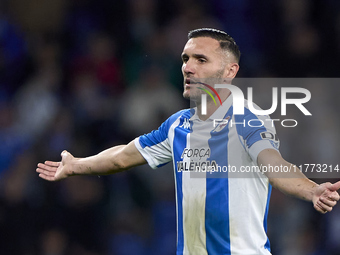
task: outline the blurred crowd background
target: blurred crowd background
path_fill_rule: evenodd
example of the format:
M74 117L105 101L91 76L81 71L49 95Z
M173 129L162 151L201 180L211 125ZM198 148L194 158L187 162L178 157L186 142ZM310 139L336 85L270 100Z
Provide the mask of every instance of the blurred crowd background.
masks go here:
M239 77L338 77L340 53L340 2L336 0L228 0L194 1L167 0L0 0L0 246L0 255L175 255L176 239L175 201L172 164L157 170L144 166L112 176L74 177L54 184L40 179L35 171L37 163L48 159L59 161L61 151L67 149L77 157L93 155L109 147L127 142L158 127L166 118L176 111L188 107L189 103L182 99L181 53L189 30L202 27L212 27L224 30L235 38L242 53ZM274 255L340 255L340 205L332 213L321 215L315 212L311 204L289 197L273 190L269 213L268 231ZM313 89L320 98L309 105L312 112L319 112L322 119L303 122L308 118L302 118L297 128L290 129L278 127L282 153L287 160L296 163L338 163L339 146L338 117L340 88L336 86L326 87L315 85Z

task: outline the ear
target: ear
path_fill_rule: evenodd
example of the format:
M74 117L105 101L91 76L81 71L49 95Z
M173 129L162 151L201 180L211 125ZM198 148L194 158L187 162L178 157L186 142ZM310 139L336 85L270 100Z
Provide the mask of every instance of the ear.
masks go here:
M239 69L239 67L238 63L234 63L236 62L232 63L228 63L225 68L225 70L224 77L233 79L237 74Z

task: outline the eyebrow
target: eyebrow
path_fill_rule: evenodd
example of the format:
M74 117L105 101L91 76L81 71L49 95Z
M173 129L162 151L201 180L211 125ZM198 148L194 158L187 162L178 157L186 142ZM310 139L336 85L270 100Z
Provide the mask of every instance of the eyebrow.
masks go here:
M193 54L193 57L197 59L202 58L207 59L207 56L203 54Z
M186 53L182 53L181 56L182 60L184 57L188 57L188 55Z
M208 59L208 57L206 55L202 54L193 54L193 57L197 59L201 58ZM184 53L182 53L181 58L183 59L185 57L189 57L188 54Z

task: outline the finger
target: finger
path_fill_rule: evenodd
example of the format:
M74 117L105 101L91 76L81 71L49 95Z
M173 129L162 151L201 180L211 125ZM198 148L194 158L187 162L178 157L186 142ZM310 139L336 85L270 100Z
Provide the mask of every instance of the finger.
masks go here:
M53 166L48 165L40 163L38 164L38 168L39 168L49 171L56 171L56 170L59 166L59 164L57 164ZM56 163L58 163L57 161Z
M45 180L50 181L55 181L55 177L53 176L54 177L46 175L42 173L38 175L40 176L39 177Z
M335 191L331 193L328 197L329 200L335 201L339 201L340 197L338 193Z
M318 212L324 214L328 212L322 208L319 204L315 204L314 207Z
M49 166L59 167L60 163L60 162L49 161L45 161L44 163Z
M55 176L56 171L48 171L41 168L37 168L36 171L37 172L41 174L43 174L47 176Z
M340 181L339 181L335 183L330 186L329 189L332 191L338 191L336 190L340 189Z
M317 204L323 211L328 212L332 211L333 207L329 206L325 204L320 201L318 201Z
M61 157L65 157L71 154L66 150L65 150L61 152Z
M332 207L334 207L336 205L336 201L332 200L328 198L320 197L320 201L327 206Z

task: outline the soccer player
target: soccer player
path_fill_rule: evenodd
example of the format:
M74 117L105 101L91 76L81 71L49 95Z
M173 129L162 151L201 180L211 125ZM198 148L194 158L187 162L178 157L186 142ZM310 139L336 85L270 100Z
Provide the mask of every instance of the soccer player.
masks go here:
M243 125L230 125L253 119L260 119L266 117L253 114L245 106L244 115L233 115L232 94L229 89L221 89L217 91L223 105L215 104L211 98L206 100L206 114L201 111L203 101L201 99L205 88L211 85L202 83L202 79L208 80L230 80L235 77L239 69L240 52L233 38L223 31L203 28L191 31L182 54L184 86L183 96L196 102L196 107L178 112L169 117L158 129L137 138L126 145L115 146L96 155L84 158L76 158L66 151L61 152L61 162L48 161L38 164L37 171L40 177L49 181L56 181L75 175L91 174L96 175L111 174L122 171L147 163L154 169L172 161L174 165L177 208L177 255L219 255L236 254L259 255L270 254L270 246L266 231L266 224L269 200L272 186L287 194L312 202L315 209L321 213L330 212L340 198L337 191L340 187L340 181L334 184L326 183L319 185L305 177L300 171L292 171L288 173L250 172L245 175L232 177L232 173L228 171L214 171L231 166L235 169L257 166L270 167L276 166L291 169L291 164L284 160L278 150L278 141L275 131L270 122L260 127L251 127ZM214 119L225 120L220 123L211 122Z

